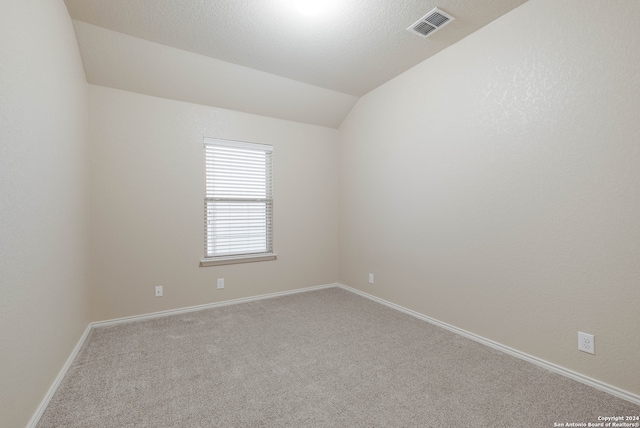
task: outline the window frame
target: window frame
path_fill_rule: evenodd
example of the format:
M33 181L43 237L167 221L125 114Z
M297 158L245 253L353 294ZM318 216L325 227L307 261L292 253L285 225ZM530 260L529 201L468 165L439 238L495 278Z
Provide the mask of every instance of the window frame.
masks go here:
M273 146L271 145L215 138L204 137L203 146L204 151L205 173L204 218L204 257L201 261L201 266L212 266L273 260L277 260L277 255L273 250L273 162L272 158ZM228 254L215 256L210 254L211 222L215 220L210 217L210 204L221 203L243 203L243 201L249 205L253 202L265 202L265 252L256 252ZM209 186L212 182L209 178L213 176L213 157L209 155L214 152L208 150L208 146L257 151L265 154L265 189L266 193L264 198L244 197L240 195L230 196L212 196L213 190Z

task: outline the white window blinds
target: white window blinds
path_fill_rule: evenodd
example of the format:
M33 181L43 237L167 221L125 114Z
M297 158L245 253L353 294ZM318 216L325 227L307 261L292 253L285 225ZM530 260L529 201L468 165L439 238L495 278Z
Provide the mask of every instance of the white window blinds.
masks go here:
M206 138L204 142L206 162L205 229L205 258L224 258L268 254L272 253L272 213L273 209L272 192L272 146L267 145Z

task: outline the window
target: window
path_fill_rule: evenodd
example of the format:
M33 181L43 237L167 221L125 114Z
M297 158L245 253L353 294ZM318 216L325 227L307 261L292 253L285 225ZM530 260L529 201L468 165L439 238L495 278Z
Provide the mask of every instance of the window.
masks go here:
M205 225L205 259L201 261L203 266L269 260L275 259L272 242L272 221L273 211L272 188L272 146L260 144L205 138L204 143L206 164Z

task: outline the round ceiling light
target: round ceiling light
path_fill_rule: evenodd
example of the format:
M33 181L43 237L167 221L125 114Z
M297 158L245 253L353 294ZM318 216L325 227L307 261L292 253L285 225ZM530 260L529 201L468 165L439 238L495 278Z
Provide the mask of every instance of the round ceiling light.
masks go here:
M314 16L319 14L323 9L325 5L326 1L320 0L295 0L295 8L302 14L308 16Z

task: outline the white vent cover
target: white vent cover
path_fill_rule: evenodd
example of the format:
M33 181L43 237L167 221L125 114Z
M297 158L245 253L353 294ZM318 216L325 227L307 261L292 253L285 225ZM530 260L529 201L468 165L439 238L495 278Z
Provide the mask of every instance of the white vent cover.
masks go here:
M430 12L408 28L407 30L421 37L426 38L448 24L456 18L437 8L433 8Z

